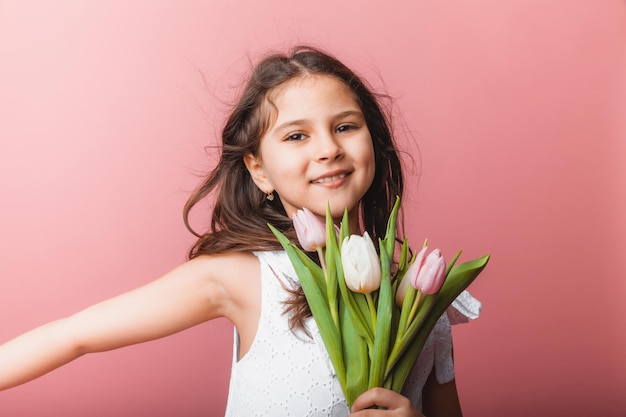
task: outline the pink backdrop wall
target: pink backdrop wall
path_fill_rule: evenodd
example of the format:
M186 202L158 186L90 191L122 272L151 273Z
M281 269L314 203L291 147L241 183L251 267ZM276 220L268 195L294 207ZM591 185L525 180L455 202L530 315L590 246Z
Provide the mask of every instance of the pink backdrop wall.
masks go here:
M492 253L492 263L471 289L485 304L480 320L454 329L457 381L465 416L623 416L626 411L626 332L625 319L626 179L626 3L618 0L402 1L398 2L188 1L57 1L0 1L0 246L0 341L152 280L181 262L192 240L181 222L181 208L199 173L216 161L204 157L204 146L212 144L229 100L246 71L248 59L265 50L307 41L331 50L396 99L395 110L403 118L397 132L411 132L420 150L404 135L401 146L422 161L419 185L415 174L409 178L409 236L417 242L425 237L449 254L462 247L467 258ZM85 357L34 382L0 394L1 416L217 416L223 413L229 373L231 326L219 319L164 340Z

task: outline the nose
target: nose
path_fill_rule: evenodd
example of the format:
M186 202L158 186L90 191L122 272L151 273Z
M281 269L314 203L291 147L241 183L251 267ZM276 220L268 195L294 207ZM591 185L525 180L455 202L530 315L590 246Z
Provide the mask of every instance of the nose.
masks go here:
M324 162L333 161L339 159L344 156L344 151L338 139L333 132L326 132L317 136L316 160L319 162Z

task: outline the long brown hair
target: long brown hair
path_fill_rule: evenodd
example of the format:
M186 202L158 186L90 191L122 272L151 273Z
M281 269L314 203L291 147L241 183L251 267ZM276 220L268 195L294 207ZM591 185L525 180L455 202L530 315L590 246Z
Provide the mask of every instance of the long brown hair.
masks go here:
M275 53L267 56L256 65L222 132L221 156L218 164L197 189L190 196L184 207L184 221L188 229L199 238L188 253L190 259L200 255L232 251L280 250L281 246L268 228L268 222L296 241L292 223L286 214L279 198L269 201L266 196L254 183L244 163L244 154L258 155L260 140L270 126L272 116L268 110L268 96L275 88L292 79L310 74L322 74L332 76L344 82L353 92L362 111L372 138L375 157L375 174L372 184L360 202L359 213L362 226L374 238L385 236L386 223L396 198L402 195L403 183L401 163L393 140L389 116L383 109L379 99L388 97L375 94L355 73L334 57L318 49L308 46L297 46L287 54ZM215 201L208 231L202 234L196 233L189 223L189 214L192 208L212 192ZM294 327L303 328L303 319L311 315L306 301L299 291L287 303L287 311L291 313L290 322Z

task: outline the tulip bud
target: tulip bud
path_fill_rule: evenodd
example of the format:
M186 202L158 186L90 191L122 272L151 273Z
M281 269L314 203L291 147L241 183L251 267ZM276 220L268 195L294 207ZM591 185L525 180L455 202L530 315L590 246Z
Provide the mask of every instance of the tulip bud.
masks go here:
M413 287L425 294L432 294L437 292L443 284L445 277L446 263L439 249L434 249L428 256L424 256L428 247L424 247L417 256L415 261L407 271L407 275Z
M410 264L405 274L396 291L396 304L400 307L402 306L403 302L409 283L413 283L419 271L421 265L423 262L427 248L425 245L418 253L414 262Z
M398 307L402 307L403 302L406 295L406 291L407 291L410 279L406 274L405 276L400 282L396 290L395 300L396 304Z
M341 260L346 284L351 291L368 294L376 290L380 287L381 279L381 268L379 258L369 234L366 231L363 236L356 235L352 235L345 238L342 244L341 253Z
M301 246L306 251L312 252L325 246L326 242L326 231L325 224L314 214L308 208L304 208L297 211L293 216L293 222L296 233Z

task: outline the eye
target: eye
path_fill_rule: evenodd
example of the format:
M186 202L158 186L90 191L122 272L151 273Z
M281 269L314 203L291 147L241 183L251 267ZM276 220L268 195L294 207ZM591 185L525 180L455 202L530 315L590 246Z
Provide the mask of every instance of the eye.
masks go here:
M305 139L306 137L307 136L303 133L293 133L285 137L285 140L288 141L300 141Z
M339 133L341 133L356 129L359 127L353 124L342 124L337 127L336 130Z

